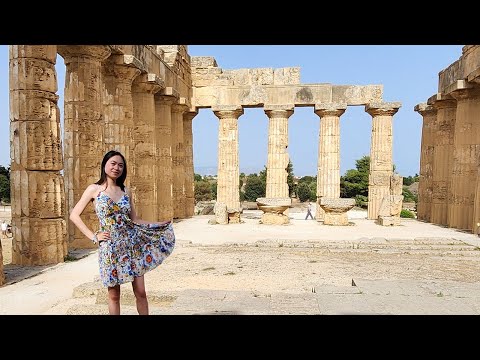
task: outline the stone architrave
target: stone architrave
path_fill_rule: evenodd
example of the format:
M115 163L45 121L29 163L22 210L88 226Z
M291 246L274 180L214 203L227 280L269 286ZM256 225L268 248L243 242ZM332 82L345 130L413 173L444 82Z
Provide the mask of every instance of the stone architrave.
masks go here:
M434 128L434 152L433 156L432 199L431 222L435 224L443 225L447 225L448 221L448 212L450 176L450 171L453 161L453 138L456 115L456 101L451 99L443 99L437 95L427 100L427 104L432 105L437 111L437 116L436 125Z
M132 190L135 207L138 216L142 219L148 221L157 221L158 217L157 186L156 180L158 176L157 155L157 135L155 131L155 94L164 87L164 81L152 73L144 73L135 78L132 85L132 95L134 115L133 142L133 157L129 167L130 177L130 185Z
M343 198L333 198L323 197L319 199L319 203L324 213L324 225L343 225L341 226L349 225L347 211L351 209L355 206L355 199Z
M183 115L188 109L184 98L180 98L178 103L172 105L172 162L173 184L173 196L174 218L185 218L185 204L186 200L185 187L185 157L183 121Z
M398 111L401 106L401 102L393 102L389 103L384 102L380 103L370 103L365 106L365 111L372 116L372 130L370 156L369 188L368 203L368 219L376 220L378 218L379 210L382 201L385 196L390 195L390 179L393 172L392 149L392 119L394 114Z
M60 172L63 168L62 144L60 129L60 114L57 102L57 79L55 67L57 52L57 45L11 45L9 49L10 125L11 191L13 244L12 249L12 264L33 266L59 263L63 262L68 250L66 238L64 179ZM3 265L0 264L0 285L3 278Z
M99 180L100 176L100 164L105 153L104 140L104 123L102 100L102 63L111 53L110 47L103 45L93 46L71 45L58 46L59 53L64 59L66 67L64 112L65 120L64 130L65 138L64 142L65 172L64 170L67 213L69 214L82 195L87 186ZM67 228L68 232L68 243L71 248L92 248L96 246L75 226L69 221ZM89 229L98 229L98 219L92 206L88 206L82 214L82 219Z
M171 106L178 100L173 96L165 96L157 94L155 100L155 126L156 128L155 133L157 137L157 163L158 169L157 174L158 176L156 180L157 184L158 221L163 221L174 218L173 197L173 182L172 159L172 113Z
M316 221L324 221L324 211L320 204L319 200L323 197L332 198L340 198L340 117L345 111L348 106L344 103L321 103L315 105L314 112L320 117L320 121L317 170L317 184Z
M184 182L185 188L185 216L190 217L194 215L195 207L194 182L194 175L193 152L193 139L192 122L193 118L197 115L197 112L185 112L183 118L184 122L183 127L184 134L185 162L185 178Z
M432 178L433 180L433 166L434 144L434 132L437 115L437 110L433 108L433 106L423 103L415 106L414 110L420 114L423 118L422 136L421 143L420 169L418 191L417 219L430 222L431 218L431 211L433 187Z
M211 109L219 120L218 159L217 184L217 202L227 205L229 222L240 222L240 216L241 210L239 194L239 167L238 144L238 119L243 113L243 108L240 106L218 106Z
M457 101L455 127L454 125L453 148L453 165L450 172L451 176L450 180L451 198L448 205L448 226L464 230L474 231L474 216L477 170L480 165L480 123L479 119L480 109L480 88L459 89L450 93Z

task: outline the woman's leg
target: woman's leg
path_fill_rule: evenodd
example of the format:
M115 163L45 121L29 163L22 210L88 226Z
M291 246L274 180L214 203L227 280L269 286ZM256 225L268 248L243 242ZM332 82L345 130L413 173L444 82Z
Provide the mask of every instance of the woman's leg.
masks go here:
M136 304L139 315L147 315L149 314L149 310L147 297L145 287L144 277L143 275L139 277L135 277L132 283L132 286L134 294L136 298Z
M112 315L120 315L120 285L117 285L113 287L108 287L108 306L109 314Z

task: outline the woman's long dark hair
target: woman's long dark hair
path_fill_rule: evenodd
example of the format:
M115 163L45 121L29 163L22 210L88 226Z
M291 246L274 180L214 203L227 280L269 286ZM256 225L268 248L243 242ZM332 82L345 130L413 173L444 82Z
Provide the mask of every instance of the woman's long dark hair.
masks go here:
M100 179L94 184L103 185L106 181L106 179L105 166L108 160L114 156L118 155L119 156L123 159L124 165L122 174L116 180L116 184L120 187L122 191L125 191L125 187L124 182L126 178L127 174L127 166L125 158L120 152L113 150L111 150L105 154L101 164L101 174Z

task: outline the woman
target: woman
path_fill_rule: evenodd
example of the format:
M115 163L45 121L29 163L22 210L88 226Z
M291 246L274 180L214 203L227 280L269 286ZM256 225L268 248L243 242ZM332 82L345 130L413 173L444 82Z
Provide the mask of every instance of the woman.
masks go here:
M108 304L109 314L120 314L120 284L131 282L136 299L137 312L146 316L149 312L144 280L144 274L158 266L173 250L175 243L175 237L171 221L167 221L151 223L138 218L135 211L130 190L124 184L127 174L127 165L124 157L120 152L112 150L106 153L102 161L100 178L96 183L89 185L71 212L70 219L79 229L83 233L95 243L99 243L99 259L100 277L103 285L108 287ZM100 231L94 232L85 225L80 216L90 201L94 203L95 210L100 222Z

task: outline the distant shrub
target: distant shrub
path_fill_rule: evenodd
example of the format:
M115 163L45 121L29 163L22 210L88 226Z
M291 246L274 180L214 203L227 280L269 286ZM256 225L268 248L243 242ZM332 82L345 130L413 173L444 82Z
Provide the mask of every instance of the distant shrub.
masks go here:
M401 218L415 218L415 217L414 213L409 210L405 209L402 209L400 215Z
M366 208L368 207L368 197L366 196L360 195L356 195L355 198L355 205L359 207Z

